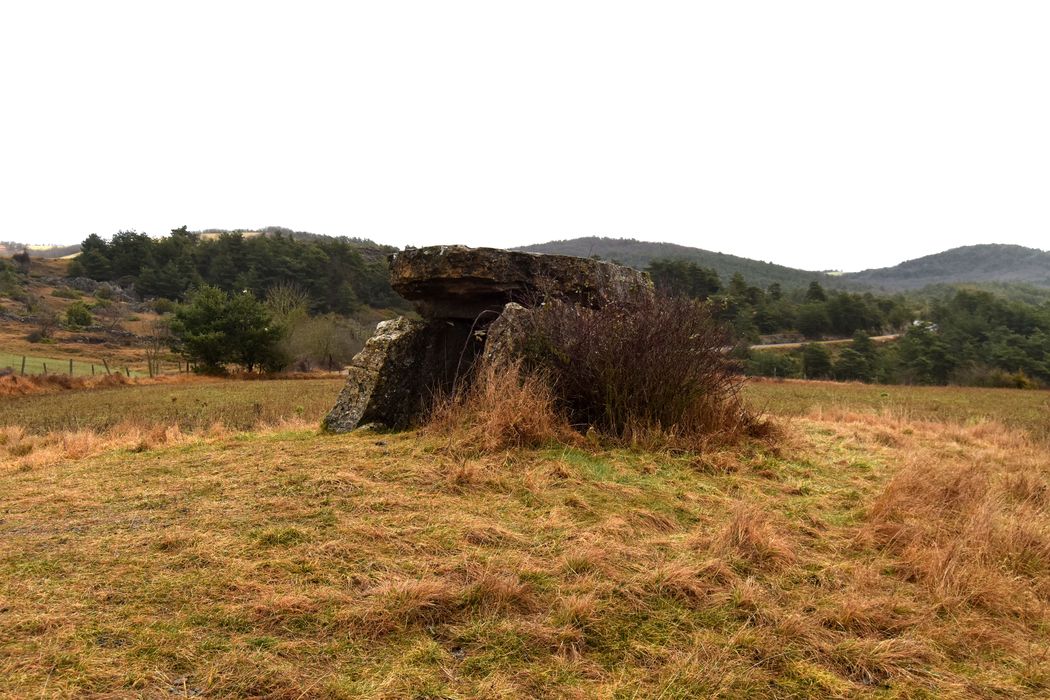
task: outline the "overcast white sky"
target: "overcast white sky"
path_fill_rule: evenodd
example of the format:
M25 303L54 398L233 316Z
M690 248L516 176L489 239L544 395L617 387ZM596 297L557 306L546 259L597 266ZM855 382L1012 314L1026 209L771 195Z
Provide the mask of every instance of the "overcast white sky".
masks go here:
M0 9L0 239L64 243L128 228L158 234L186 223L191 229L279 226L322 233L364 236L395 245L451 243L508 246L593 234L677 242L810 269L856 269L886 265L958 245L1000 241L1050 249L1050 2L987 1L770 2L433 2L3 2Z

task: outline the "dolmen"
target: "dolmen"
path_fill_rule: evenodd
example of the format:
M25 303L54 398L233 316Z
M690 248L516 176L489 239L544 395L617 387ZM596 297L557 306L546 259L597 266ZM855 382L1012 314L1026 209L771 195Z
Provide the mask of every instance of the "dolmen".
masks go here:
M379 323L374 334L350 363L347 382L334 406L322 423L327 432L347 432L366 425L388 429L403 429L420 423L435 396L450 391L460 382L470 381L470 369L480 355L501 352L513 345L514 315L524 313L543 300L554 298L593 309L634 295L650 293L653 286L647 274L613 263L586 258L456 246L437 246L404 250L390 257L391 286L403 297L413 302L420 319L402 317Z

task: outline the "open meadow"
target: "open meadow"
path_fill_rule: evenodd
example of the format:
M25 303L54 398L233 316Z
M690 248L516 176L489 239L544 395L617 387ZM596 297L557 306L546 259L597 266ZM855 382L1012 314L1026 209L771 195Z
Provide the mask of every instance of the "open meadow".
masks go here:
M1023 430L1038 439L1050 439L1050 391L1026 391L965 387L886 385L821 381L751 379L745 390L748 399L756 408L781 417L832 414L848 411L872 412L900 419L970 425L983 421L992 421Z
M275 381L201 381L70 391L0 399L0 680L0 697L84 697L352 698L1045 697L1050 693L1050 461L1046 457L1048 392L910 388L804 382L755 382L745 390L751 404L768 409L782 427L780 438L699 453L637 451L591 441L491 452L464 449L427 431L321 435L316 426L343 384L333 379Z
M144 380L140 383L79 391L56 391L4 398L0 402L0 426L17 426L31 433L84 430L103 431L122 425L142 427L175 426L184 431L208 428L216 424L235 430L246 430L291 419L315 426L331 407L346 379L337 376L312 379L264 380L225 380L191 376L163 378L155 383Z

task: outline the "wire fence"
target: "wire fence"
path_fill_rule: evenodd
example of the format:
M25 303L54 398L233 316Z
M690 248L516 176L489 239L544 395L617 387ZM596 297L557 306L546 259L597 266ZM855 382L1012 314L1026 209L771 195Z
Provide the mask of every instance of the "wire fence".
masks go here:
M20 376L45 375L92 376L120 373L130 377L137 376L148 376L146 371L131 368L125 365L111 364L107 360L93 361L80 360L0 353L0 372L15 374ZM168 371L176 371L174 362Z

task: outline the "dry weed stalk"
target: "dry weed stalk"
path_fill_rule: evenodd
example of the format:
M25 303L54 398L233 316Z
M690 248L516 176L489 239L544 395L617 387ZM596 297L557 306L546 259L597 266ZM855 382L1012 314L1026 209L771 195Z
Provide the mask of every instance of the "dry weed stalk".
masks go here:
M878 545L898 556L910 574L931 588L948 608L973 605L1004 614L1027 618L1045 614L1050 583L1050 513L1045 506L1050 486L1050 464L1043 449L1016 432L986 423L969 427L925 426L926 432L938 432L953 442L970 446L975 455L957 454L949 456L908 452L900 469L870 507L870 528L863 534Z
M541 374L523 371L520 361L503 366L484 361L478 369L469 388L437 399L426 428L427 433L447 439L458 448L487 452L541 446L556 441L572 444L579 442L579 437L556 410L554 395L547 380Z

